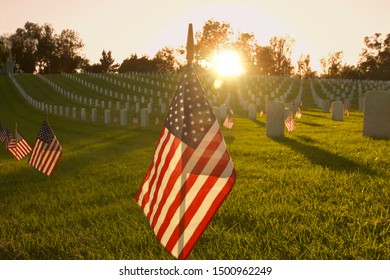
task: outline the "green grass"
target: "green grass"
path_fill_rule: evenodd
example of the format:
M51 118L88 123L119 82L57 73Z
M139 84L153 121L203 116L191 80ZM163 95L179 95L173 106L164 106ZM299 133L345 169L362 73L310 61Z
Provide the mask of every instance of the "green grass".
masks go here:
M265 136L265 117L252 121L237 114L233 130L222 129L228 149L237 170L236 184L191 254L192 259L390 259L390 188L390 141L365 138L362 134L362 113L355 110L342 122L330 121L330 115L306 105L301 119L297 121L297 131L286 133L284 139L272 139ZM30 166L25 158L19 163L2 147L0 151L0 259L172 259L156 239L134 197L151 162L154 149L162 124L145 129L130 125L126 128L73 121L50 116L49 121L64 150L63 156L51 180ZM33 145L43 119L43 113L26 105L8 78L3 76L0 80L0 121L4 127L13 128L17 121L20 133ZM313 104L305 81L304 104ZM31 86L37 81L25 79L24 86ZM56 98L42 93L41 98Z

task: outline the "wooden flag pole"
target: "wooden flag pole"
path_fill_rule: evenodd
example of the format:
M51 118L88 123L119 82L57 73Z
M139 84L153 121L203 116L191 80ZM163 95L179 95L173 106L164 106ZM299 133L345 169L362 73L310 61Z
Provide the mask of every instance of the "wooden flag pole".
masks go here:
M183 255L184 246L184 242L185 236L183 236L183 235L185 231L185 227L186 221L185 222L186 203L185 199L187 191L186 183L184 183L181 188L180 191L180 197L181 205L179 211L180 211L179 232L178 244L178 248L181 253L179 254L179 258L181 259L180 255ZM187 53L186 56L187 62L187 66L190 66L192 64L194 57L194 46L193 27L191 23L190 23L188 27L187 43L186 48ZM184 181L185 182L187 178L182 173L182 181ZM187 259L190 259L190 254L188 254Z

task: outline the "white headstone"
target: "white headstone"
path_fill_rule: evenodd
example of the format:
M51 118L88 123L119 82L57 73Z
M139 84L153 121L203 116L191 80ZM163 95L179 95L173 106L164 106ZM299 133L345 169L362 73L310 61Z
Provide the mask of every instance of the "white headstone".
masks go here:
M68 118L69 116L69 107L65 107L65 117Z
M121 109L120 112L120 125L123 126L127 126L127 110L125 109Z
M139 103L135 103L135 112L138 113L140 112L140 104Z
M226 104L221 104L220 107L220 116L223 120L224 119L227 117L227 108Z
M92 108L91 117L92 122L96 122L97 120L97 109L96 108Z
M333 101L331 104L331 108L332 120L339 121L343 121L344 113L344 106L342 102L343 101Z
M390 91L370 91L365 94L364 101L363 133L364 136L375 138L379 138L390 139Z
M273 138L280 137L284 137L284 103L276 101L270 101L267 103L266 124L266 135L269 137Z
M85 108L81 108L81 113L80 111L81 118L82 120L86 120L86 113Z
M251 102L248 106L248 118L252 120L256 120L257 108L256 104L252 103Z
M147 128L149 124L149 114L148 109L144 108L142 109L141 110L141 127L143 128Z
M77 110L74 106L72 109L72 118L75 120L77 117Z
M105 124L109 124L110 122L110 110L108 109L107 108L104 112L104 122Z

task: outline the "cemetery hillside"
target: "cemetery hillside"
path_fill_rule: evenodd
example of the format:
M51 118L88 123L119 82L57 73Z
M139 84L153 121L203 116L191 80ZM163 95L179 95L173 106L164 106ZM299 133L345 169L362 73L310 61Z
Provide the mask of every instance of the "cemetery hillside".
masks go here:
M324 72L320 74L310 68L310 54L303 55L296 68L291 61L291 37L274 37L268 46L259 46L252 34L242 33L233 41L228 40L231 29L228 23L209 20L196 35L193 66L202 88L194 87L194 100L203 89L212 110L219 126L228 155L235 166L235 183L188 257L193 260L390 260L390 58L389 54L390 36L376 34L365 39L366 51L361 54L361 61L355 66L342 64L342 51L323 59ZM2 139L0 153L0 259L77 260L87 259L98 260L170 260L175 258L160 244L136 198L152 161L158 157L158 147L164 140L162 130L178 120L169 115L180 110L176 98L190 73L182 59L185 55L184 49L163 48L154 58L133 54L120 64L116 64L110 51L103 50L100 63L92 64L79 52L83 44L76 31L66 30L55 36L51 25L27 24L9 36L1 36L0 117ZM51 177L38 171L30 162L30 154L18 161L7 149L11 139L6 132L13 134L16 130L32 148L36 142L45 119L62 147L62 154ZM221 71L233 66L227 65L220 71L214 71L212 54L221 43L229 51L235 50L240 60L240 71ZM38 36L33 40L26 40L23 48L17 44L30 36ZM208 121L200 115L199 123ZM159 155L170 156L165 151ZM187 55L192 50L187 46Z

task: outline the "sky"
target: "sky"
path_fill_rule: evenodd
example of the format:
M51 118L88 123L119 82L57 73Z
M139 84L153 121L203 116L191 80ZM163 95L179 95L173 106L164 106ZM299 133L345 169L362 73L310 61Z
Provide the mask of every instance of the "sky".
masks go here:
M13 33L28 21L40 24L50 23L58 35L64 28L77 31L85 45L82 53L93 63L98 63L103 50L111 51L116 63L120 63L133 54L154 56L157 51L167 46L178 47L185 46L189 22L193 24L194 32L202 31L205 22L210 19L228 22L235 33L242 32L253 33L260 45L268 45L272 36L289 36L295 40L292 56L294 62L303 54L310 54L312 68L319 71L321 58L338 51L344 51L343 61L348 64L356 65L364 45L364 37L379 33L386 34L390 33L390 0L328 0L324 1L312 0L198 0L194 1L186 0L65 0L0 0L1 13L0 20L0 35Z

